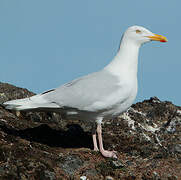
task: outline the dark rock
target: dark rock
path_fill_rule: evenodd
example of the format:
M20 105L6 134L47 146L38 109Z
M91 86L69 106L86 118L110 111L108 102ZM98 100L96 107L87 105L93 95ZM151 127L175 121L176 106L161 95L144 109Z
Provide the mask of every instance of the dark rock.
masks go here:
M69 175L74 175L75 171L77 171L82 165L83 167L83 162L78 156L72 155L68 155L68 156L61 158L61 163L60 161L59 166Z
M110 176L107 176L106 175L105 180L114 180L114 178Z
M85 175L88 176L95 177L99 174L98 173L95 169L89 169L85 171Z
M21 88L17 87L14 86L6 83L0 83L0 104L1 104L6 101L8 101L14 99L19 99L29 97L35 95L34 93L29 91L26 89Z
M174 148L176 153L181 153L181 144L176 144Z
M113 160L112 162L111 160L112 167L115 169L119 169L124 167L124 164L119 160Z
M90 180L101 180L110 177L114 179L161 179L181 179L181 107L177 106L167 101L161 101L156 97L154 97L135 104L125 113L118 117L105 122L103 125L103 136L105 149L109 150L113 149L118 152L118 160L111 159L102 157L100 153L92 151L91 126L80 121L71 120L65 120L61 114L37 112L29 112L21 113L20 117L16 116L15 112L6 110L3 106L0 106L0 179L7 180L22 180L30 179L34 180L75 179L79 179L84 176ZM29 97L35 94L25 89L16 87L5 83L0 83L0 104L8 100Z
M45 179L50 180L56 180L55 173L47 170L44 171L45 175Z

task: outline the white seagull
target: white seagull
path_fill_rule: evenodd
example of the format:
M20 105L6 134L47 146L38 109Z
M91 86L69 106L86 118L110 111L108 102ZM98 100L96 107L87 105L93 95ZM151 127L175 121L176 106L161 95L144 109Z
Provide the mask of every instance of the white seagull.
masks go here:
M122 37L119 49L116 55L110 63L100 71L92 73L74 80L59 87L31 97L17 100L8 101L3 104L6 109L28 111L46 111L63 113L67 115L68 117L91 122L94 129L92 134L94 147L94 151L100 151L103 156L116 158L116 152L105 150L103 146L101 122L105 120L119 115L131 106L137 94L137 70L139 49L142 44L147 42L154 41L167 42L167 38L161 35L155 34L143 27L137 26L130 26L125 32ZM99 149L98 147L96 135L96 130L98 135ZM95 125L95 124L97 124L97 129Z

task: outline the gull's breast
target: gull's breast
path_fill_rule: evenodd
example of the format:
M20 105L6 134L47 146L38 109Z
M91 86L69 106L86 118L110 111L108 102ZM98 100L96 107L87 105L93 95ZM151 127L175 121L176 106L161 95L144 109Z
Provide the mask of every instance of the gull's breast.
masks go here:
M106 99L111 102L109 103L113 105L108 108L103 112L103 116L109 116L110 119L110 116L116 116L127 110L133 103L136 97L137 93L137 80L136 80L129 84L128 83L123 86L121 86L119 90L113 94L112 95L112 96L108 98L110 99Z

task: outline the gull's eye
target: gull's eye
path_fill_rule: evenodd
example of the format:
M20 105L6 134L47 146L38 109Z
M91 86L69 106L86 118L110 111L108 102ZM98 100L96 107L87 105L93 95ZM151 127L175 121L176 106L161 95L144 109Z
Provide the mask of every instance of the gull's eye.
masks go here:
M138 34L142 33L141 32L141 31L137 29L136 32Z

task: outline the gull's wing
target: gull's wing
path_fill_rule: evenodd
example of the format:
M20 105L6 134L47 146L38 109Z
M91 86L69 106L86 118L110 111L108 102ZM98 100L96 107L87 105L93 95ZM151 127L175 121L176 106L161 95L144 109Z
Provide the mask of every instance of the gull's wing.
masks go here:
M28 98L17 100L9 101L4 104L7 109L25 110L33 110L40 109L38 110L52 109L71 108L80 110L91 111L97 111L105 109L108 109L118 101L121 102L125 100L128 96L127 88L120 84L120 80L116 76L112 75L109 71L103 69L102 71L96 72L80 78L76 79L57 88Z
M101 70L103 71L96 72L75 80L69 83L67 83L54 90L51 91L43 94L43 99L45 99L49 102L53 102L61 107L69 107L76 108L80 110L95 111L108 108L110 106L115 103L115 98L118 99L124 97L126 97L127 92L123 89L122 94L124 96L120 97L116 96L117 93L121 91L120 82L118 78L109 72L105 70Z

